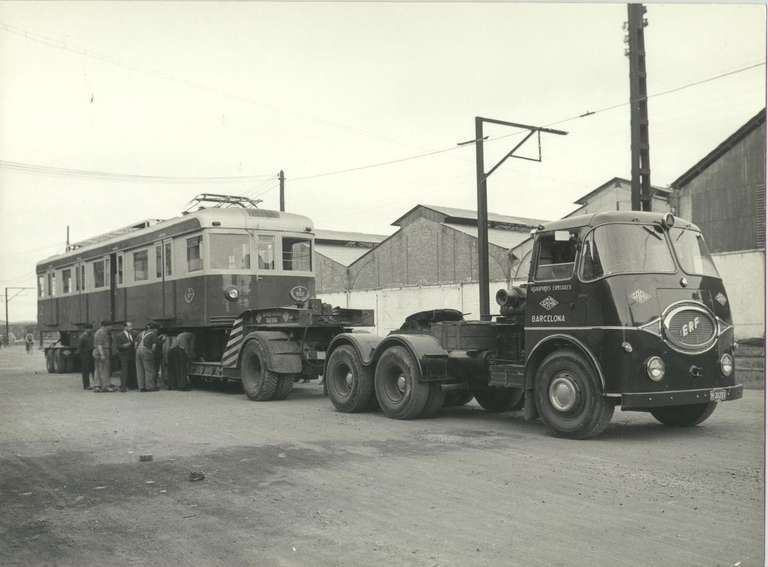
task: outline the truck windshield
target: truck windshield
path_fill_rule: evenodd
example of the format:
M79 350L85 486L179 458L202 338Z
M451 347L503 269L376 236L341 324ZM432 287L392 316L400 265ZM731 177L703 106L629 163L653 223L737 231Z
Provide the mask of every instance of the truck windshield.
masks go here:
M675 272L675 266L670 250L660 227L634 224L609 224L598 227L588 234L583 243L581 270L581 277L585 280L592 280L602 277L622 273L662 273Z
M709 253L707 246L701 233L692 230L679 228L672 228L670 231L670 237L679 261L683 270L687 273L697 275L720 277L715 265Z

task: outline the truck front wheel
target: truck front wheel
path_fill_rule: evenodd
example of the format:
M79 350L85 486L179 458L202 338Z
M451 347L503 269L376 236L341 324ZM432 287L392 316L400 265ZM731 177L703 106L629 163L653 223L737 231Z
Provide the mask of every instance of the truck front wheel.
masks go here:
M376 396L383 412L387 417L398 419L413 419L421 417L430 396L430 384L421 381L421 374L418 364L411 354L404 347L394 346L385 350L377 362L374 379Z
M246 395L250 400L259 401L271 400L274 396L280 379L278 375L268 370L266 365L267 357L263 346L256 340L250 340L243 348L241 359L241 381Z
M535 399L540 416L548 428L557 435L577 439L584 439L596 436L603 432L608 425L614 412L614 404L608 398L604 397L599 379L591 365L580 355L572 351L556 351L546 357L537 371L535 386Z
M667 406L650 409L650 412L658 421L667 426L684 427L689 427L697 425L706 420L714 411L718 402L710 402L703 404L696 404L680 406Z
M344 344L333 350L328 359L324 380L328 395L335 408L340 412L353 413L371 411L375 408L376 401L374 389L374 381L371 369L363 365L353 346Z

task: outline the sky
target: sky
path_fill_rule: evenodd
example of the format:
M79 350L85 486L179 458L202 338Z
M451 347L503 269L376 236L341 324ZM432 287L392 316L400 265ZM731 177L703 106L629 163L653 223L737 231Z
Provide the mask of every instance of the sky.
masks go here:
M286 210L310 216L318 228L390 234L392 222L417 203L476 208L474 147L455 145L473 138L475 115L541 126L628 101L628 61L624 54L624 4L423 3L63 2L0 2L0 161L143 176L198 178L191 180L104 179L67 174L33 174L0 165L0 286L35 286L34 263L63 249L68 224L73 242L144 219L175 217L198 192L250 195L263 199L263 208L278 209L277 171L286 171ZM630 177L629 108L621 107L556 125L568 136L543 136L543 163L509 159L489 180L489 211L541 219L557 219L575 208L572 202L614 176ZM648 5L646 39L649 94L657 93L765 61L765 8L759 5ZM649 100L652 184L668 185L765 105L765 65ZM485 132L491 136L515 134L486 144L487 170L519 140L519 131L494 126ZM31 290L11 300L10 321L36 319L35 293ZM325 176L317 175L446 149L450 151L382 166ZM204 181L201 177L247 177L243 179Z

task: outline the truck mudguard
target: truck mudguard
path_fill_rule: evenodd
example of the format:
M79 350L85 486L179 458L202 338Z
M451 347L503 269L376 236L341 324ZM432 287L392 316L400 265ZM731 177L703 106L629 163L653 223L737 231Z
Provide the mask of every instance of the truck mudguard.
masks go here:
M385 337L365 332L349 332L345 333L341 333L335 336L329 345L327 351L329 355L338 346L342 344L349 344L355 349L362 362L363 366L368 366L375 362L374 353L377 347Z
M383 351L391 346L403 346L412 354L417 362L423 378L427 380L447 377L447 360L448 354L435 337L429 334L412 334L395 332L384 338L376 348L373 358L374 363Z
M263 347L268 359L266 362L268 370L279 374L300 375L303 369L302 352L299 343L292 341L287 333L276 331L254 331L246 335L242 344L245 345L251 341L258 341Z

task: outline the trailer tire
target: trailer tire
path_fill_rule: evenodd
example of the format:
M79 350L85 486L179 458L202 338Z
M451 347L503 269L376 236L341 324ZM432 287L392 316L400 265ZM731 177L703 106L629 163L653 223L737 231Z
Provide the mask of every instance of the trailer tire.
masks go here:
M401 346L391 346L384 351L379 358L375 370L374 381L376 397L383 412L386 416L395 419L414 419L420 417L427 403L430 393L430 384L421 381L421 372L417 362L407 349Z
M474 396L480 406L487 411L496 412L504 412L519 409L524 398L524 393L523 389L517 388L504 388L489 386L475 388L473 391Z
M285 400L292 390L293 388L295 377L293 376L289 376L285 377L280 377L272 400Z
M267 355L264 348L258 340L251 340L244 345L241 356L241 379L244 392L249 399L255 401L267 401L273 399L280 379L276 373L267 370Z
M463 406L470 402L474 397L472 390L449 390L445 392L443 407L456 407Z
M580 355L570 350L560 350L549 354L538 368L534 390L538 412L548 429L556 435L576 439L584 439L596 436L603 432L611 420L615 407L612 401L604 396L599 378L589 362Z
M429 384L430 390L428 398L424 408L420 417L425 418L431 418L435 416L443 406L444 408L446 394L439 384L433 383L434 384Z
M48 373L54 373L54 365L53 361L54 351L50 349L45 352L46 368Z
M374 381L372 369L363 365L354 346L343 344L333 350L328 359L324 379L324 384L328 395L337 411L348 413L355 413L375 410L376 405L376 395L374 389Z
M690 427L698 425L710 417L716 408L718 402L710 402L702 404L697 404L678 406L667 406L650 409L650 413L661 423L667 426L680 427Z

